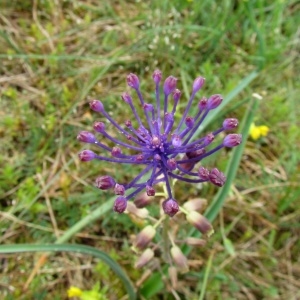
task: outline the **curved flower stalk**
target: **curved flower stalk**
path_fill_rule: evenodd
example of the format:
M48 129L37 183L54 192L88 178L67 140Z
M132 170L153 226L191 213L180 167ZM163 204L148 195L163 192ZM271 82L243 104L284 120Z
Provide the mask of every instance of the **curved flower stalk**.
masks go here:
M129 93L123 93L122 98L125 104L129 106L138 125L135 129L131 120L125 120L124 126L117 123L106 111L101 101L95 100L90 102L91 109L101 114L120 133L124 136L123 140L118 139L108 133L103 122L94 123L94 130L102 137L114 143L115 147L109 147L99 141L93 133L83 131L79 133L77 139L82 142L92 144L99 147L109 155L105 156L97 154L90 150L83 150L79 155L80 161L100 160L113 163L122 164L141 165L145 168L133 179L129 182L125 183L116 182L110 175L99 176L96 180L96 186L103 190L113 189L117 197L113 206L114 211L121 213L126 210L127 202L137 196L141 191L145 190L148 196L154 196L156 192L155 185L159 183L165 183L168 197L162 204L165 213L172 217L178 212L179 206L172 193L170 180L175 179L190 183L209 182L220 187L224 185L226 179L223 173L216 168L209 170L202 166L196 168L196 164L208 156L225 147L235 147L241 143L243 137L239 134L227 134L222 142L213 147L212 144L216 136L222 132L234 129L238 126L238 120L233 118L225 119L221 127L201 138L197 137L193 139L196 130L200 126L211 110L216 109L222 102L222 96L218 94L206 98L204 97L197 101L197 111L194 116L189 114L192 103L196 101L196 93L201 89L205 82L204 77L198 77L194 80L190 97L180 120L176 126L175 117L181 93L176 87L177 79L171 75L163 82L163 99L161 99L160 91L162 75L158 69L153 74L153 79L155 86L156 103L152 104L145 101L141 92L139 78L134 74L128 74L127 83L135 92L144 113L144 118L140 118L135 107L134 101Z

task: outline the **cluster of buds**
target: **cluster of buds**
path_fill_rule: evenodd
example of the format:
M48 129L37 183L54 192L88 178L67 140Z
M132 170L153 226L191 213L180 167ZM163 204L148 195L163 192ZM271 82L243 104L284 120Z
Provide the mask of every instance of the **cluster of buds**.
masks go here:
M189 237L178 242L187 244L191 246L202 247L206 244L206 238L210 236L213 232L212 224L199 212L205 209L207 202L205 199L191 199L184 203L180 210L185 214L188 221L191 224L202 233L203 237L202 239L193 237ZM161 253L165 253L166 248L159 243L157 244L153 241L156 235L160 235L160 230L157 229L161 222L165 221L164 213L160 219L156 221L153 225L147 225L135 237L132 248L135 252L139 254L139 257L136 262L135 267L140 268L149 263L154 258L154 249L161 248ZM166 243L172 245L167 247L169 254L163 255L170 265L174 265L182 272L188 271L188 261L178 245L176 245L176 238L177 226L167 226L164 238L164 244L167 238L169 241ZM130 201L128 210L130 214L134 214L143 218L141 212L146 208L140 209L136 208L136 211L132 211ZM172 258L173 263L169 262Z
M82 142L92 144L108 152L108 156L99 155L91 150L83 150L79 155L80 160L85 162L93 160L98 160L120 164L127 164L144 166L143 170L131 181L124 183L116 182L114 178L108 175L101 176L96 179L96 187L102 190L112 189L117 196L113 208L117 213L123 213L128 205L128 201L135 198L144 190L148 196L155 196L156 191L155 186L159 183L164 183L167 191L167 198L162 205L164 212L172 217L179 211L179 205L173 195L171 187L171 180L175 179L190 183L196 183L209 182L219 187L223 186L226 180L224 174L216 168L210 170L202 166L196 167L197 163L216 152L225 147L235 147L241 143L243 137L239 134L227 134L218 145L212 148L212 143L217 135L225 131L235 129L238 125L238 120L234 118L225 119L220 128L200 138L194 136L208 114L219 106L223 100L221 95L217 94L198 100L196 111L193 116L189 115L192 104L195 100L196 94L202 87L205 81L204 77L197 77L193 83L191 94L179 122L175 125L175 114L182 93L176 88L177 80L174 76L167 77L163 84L163 99L161 99L160 88L163 74L157 69L153 74L153 79L155 86L156 106L145 101L140 89L140 82L137 75L131 73L127 77L127 83L136 93L145 116L144 123L140 117L130 93L124 92L121 98L132 111L137 126L129 119L122 125L115 121L105 109L103 103L98 100L91 101L90 106L92 110L101 114L124 138L119 139L109 133L104 122L95 122L93 128L100 136L101 143L92 132L83 131L78 134L78 140ZM199 217L190 213L186 216L192 224L199 224ZM102 142L104 138L113 143L113 148ZM139 206L146 205L141 200ZM207 230L207 228L199 228L199 230Z

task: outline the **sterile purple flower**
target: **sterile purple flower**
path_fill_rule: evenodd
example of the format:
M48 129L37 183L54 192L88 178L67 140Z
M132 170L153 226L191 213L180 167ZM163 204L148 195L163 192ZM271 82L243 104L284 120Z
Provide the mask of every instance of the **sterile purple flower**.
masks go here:
M219 135L236 128L239 120L233 118L225 119L218 129L202 137L198 137L197 131L211 110L217 108L223 100L222 96L217 94L199 99L193 114L190 108L196 100L196 93L201 89L205 82L204 78L200 76L194 80L191 90L191 94L187 103L183 105L184 109L180 118L175 118L175 114L179 112L178 105L181 94L180 90L176 89L177 79L172 76L167 77L163 83L161 71L155 70L152 77L155 85L155 103L149 103L145 101L140 89L140 81L137 75L131 73L127 77L127 83L137 95L139 105L135 103L135 99L127 92L123 93L121 97L132 113L132 116L128 117L120 124L106 111L102 102L98 100L91 100L90 105L92 110L101 114L108 121L107 130L104 122L95 122L93 127L97 135L86 131L81 131L77 137L79 141L94 145L102 150L107 155L99 155L90 150L84 150L78 154L81 161L100 160L109 163L126 164L143 166L142 171L129 182L118 182L109 175L100 176L96 180L96 187L103 190L112 189L117 196L113 207L114 211L121 213L126 210L128 201L133 199L137 207L144 207L152 202L150 196L155 196L157 183L165 183L167 196L162 205L164 212L172 217L179 211L179 205L180 201L176 201L173 194L171 180L175 179L190 183L198 183L207 182L219 186L224 186L226 179L224 174L216 168L208 169L203 166L203 159L225 147L235 147L241 143L243 137L239 134L227 134L222 142L213 147ZM137 106L140 106L144 114L144 118L139 117ZM199 228L203 221L199 222L190 217L190 221L195 223ZM115 134L109 134L113 127L122 138ZM162 84L163 97L159 97ZM195 167L201 160L201 166ZM201 231L205 231L201 226Z

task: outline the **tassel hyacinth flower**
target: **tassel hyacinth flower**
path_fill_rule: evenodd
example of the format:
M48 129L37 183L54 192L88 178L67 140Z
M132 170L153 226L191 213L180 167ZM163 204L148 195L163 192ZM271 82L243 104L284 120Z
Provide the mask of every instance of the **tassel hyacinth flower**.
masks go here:
M112 118L105 109L101 101L95 99L89 103L92 110L101 114L125 138L117 139L106 130L105 122L96 122L93 127L100 136L100 140L92 133L85 131L79 133L77 139L82 142L92 144L107 152L108 156L99 155L90 150L83 150L79 155L80 160L85 162L93 160L100 160L120 164L143 165L144 169L130 182L124 183L116 182L110 175L104 175L97 178L95 183L98 188L104 190L112 189L117 196L113 207L114 211L121 213L125 211L129 200L133 199L144 190L148 196L155 196L155 184L164 183L169 197L163 202L163 209L165 213L172 217L179 211L179 204L174 198L171 187L171 180L175 179L190 183L196 183L209 182L220 187L224 185L226 179L223 173L216 168L209 170L202 166L195 167L203 159L225 147L234 147L240 144L242 140L241 134L227 134L221 143L213 147L211 145L217 135L225 131L235 129L238 125L238 120L233 118L225 119L220 128L200 138L194 135L211 110L216 109L222 102L222 96L218 94L198 100L196 113L189 115L192 103L196 101L196 94L202 87L205 81L204 77L197 77L193 83L191 94L179 122L175 122L175 116L181 93L176 87L177 79L171 75L163 82L163 100L160 94L162 75L158 69L153 74L153 79L155 86L156 105L146 102L141 92L139 78L134 74L128 74L127 79L128 86L134 90L144 114L143 121L138 114L133 100L129 93L123 93L122 99L130 108L137 126L133 126L131 120L126 120L122 126ZM103 138L111 142L115 145L110 147L102 143Z

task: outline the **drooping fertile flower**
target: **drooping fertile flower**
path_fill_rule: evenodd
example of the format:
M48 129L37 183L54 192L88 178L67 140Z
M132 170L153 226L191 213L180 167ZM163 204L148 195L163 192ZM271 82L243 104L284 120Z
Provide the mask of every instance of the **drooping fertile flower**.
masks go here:
M111 176L103 175L96 179L96 187L103 190L112 189L117 196L113 209L120 214L126 210L128 200L132 199L143 190L146 192L144 197L155 195L155 185L159 183L165 183L169 197L163 203L163 211L171 217L177 213L179 206L173 195L170 180L175 179L190 183L209 182L220 187L225 184L226 179L223 173L215 168L209 170L202 166L196 167L197 163L206 157L225 147L235 147L241 143L243 137L239 134L228 134L216 147L212 146L216 136L222 132L236 128L238 124L238 119L226 119L220 128L200 138L195 136L198 129L211 110L216 109L222 102L222 96L218 94L198 100L196 111L193 115L189 115L191 107L197 93L205 83L205 79L200 76L196 78L193 84L191 94L178 124L175 126L175 114L182 93L176 88L177 80L174 76L168 76L162 84L162 73L157 69L152 76L155 86L156 105L145 102L140 89L140 81L137 75L131 73L127 77L127 85L134 90L144 113L144 118L140 118L133 99L126 91L121 97L125 105L128 105L133 114L132 119L125 120L124 125L119 125L106 111L102 102L96 99L90 102L91 109L102 114L107 120L124 138L119 139L109 133L103 122L96 122L93 129L101 136L100 140L106 139L115 145L110 147L100 142L94 134L86 131L80 132L77 138L81 142L93 144L110 154L107 156L99 155L90 150L83 150L79 155L80 161L100 160L113 163L137 165L141 165L145 168L133 179L129 182L123 183L117 182ZM163 96L161 100L160 90L162 86Z

